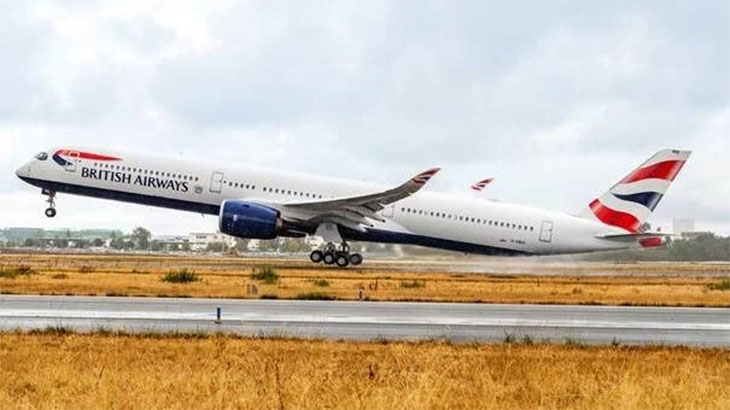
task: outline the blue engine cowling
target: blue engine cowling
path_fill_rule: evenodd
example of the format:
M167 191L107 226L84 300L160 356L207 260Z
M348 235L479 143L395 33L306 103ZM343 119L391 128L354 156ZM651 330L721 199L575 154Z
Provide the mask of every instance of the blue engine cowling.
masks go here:
M219 219L219 230L223 233L237 237L257 239L275 239L281 227L281 220L277 210L255 203L239 200L227 200L222 203Z

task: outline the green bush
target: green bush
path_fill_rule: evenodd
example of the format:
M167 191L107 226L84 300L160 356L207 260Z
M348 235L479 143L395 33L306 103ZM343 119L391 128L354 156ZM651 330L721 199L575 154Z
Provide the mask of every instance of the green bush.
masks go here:
M19 276L29 276L36 273L30 266L26 265L20 265L16 266L12 266L8 267L0 266L0 278L6 278L13 279Z
M325 293L319 292L311 292L309 293L301 293L297 295L296 299L299 300L336 300L336 297Z
M425 281L420 281L414 280L412 281L401 281L400 283L400 287L403 288L411 289L416 288L424 288L426 285Z
M313 282L314 285L320 287L329 287L330 285L329 281L325 279L315 279Z
M708 285L709 290L716 290L723 291L730 290L730 278L725 278L720 281L720 282L713 284Z
M61 335L65 335L70 334L74 332L73 328L69 326L61 324L57 324L55 325L49 325L44 328L40 329L33 329L28 333L33 334L40 334Z
M193 271L189 271L186 269L180 269L182 270L167 272L162 278L162 282L177 283L187 283L199 281L202 279Z
M276 272L274 268L270 266L265 266L254 269L251 275L251 279L261 281L265 284L274 284L278 282L279 276Z
M269 294L264 294L260 296L260 299L273 300L279 299L277 295Z

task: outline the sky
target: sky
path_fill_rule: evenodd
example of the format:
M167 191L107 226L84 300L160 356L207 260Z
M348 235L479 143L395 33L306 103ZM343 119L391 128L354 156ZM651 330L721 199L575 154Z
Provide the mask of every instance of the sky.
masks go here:
M58 216L51 220L42 216L46 205L39 191L16 178L13 171L41 150L62 144L161 153L185 158L251 164L397 185L427 167L442 166L442 171L426 188L463 195L474 181L495 176L484 197L576 213L655 152L664 148L691 149L693 155L649 221L669 229L673 218L695 218L696 228L730 234L730 1L344 1L106 1L0 1L0 226L131 229L141 225L160 235L216 230L215 217L65 195L57 196Z

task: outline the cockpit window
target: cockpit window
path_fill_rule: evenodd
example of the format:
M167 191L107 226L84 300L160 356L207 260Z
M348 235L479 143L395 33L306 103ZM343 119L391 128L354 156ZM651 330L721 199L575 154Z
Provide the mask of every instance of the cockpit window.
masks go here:
M35 156L35 159L42 161L46 160L48 158L48 154L45 152L41 152Z

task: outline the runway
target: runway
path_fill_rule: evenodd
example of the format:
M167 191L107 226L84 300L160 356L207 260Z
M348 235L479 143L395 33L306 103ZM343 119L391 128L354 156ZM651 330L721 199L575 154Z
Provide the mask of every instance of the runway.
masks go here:
M628 307L563 305L528 305L444 303L364 302L262 300L109 297L37 296L2 295L0 299L0 329L37 329L61 325L81 331L104 329L132 332L219 332L253 336L273 336L354 340L421 340L442 339L458 342L481 341L491 342L531 340L535 342L546 341L561 343L568 341L590 344L616 343L638 345L656 344L730 347L730 309L710 308ZM220 324L215 323L217 306L221 306L222 320Z

